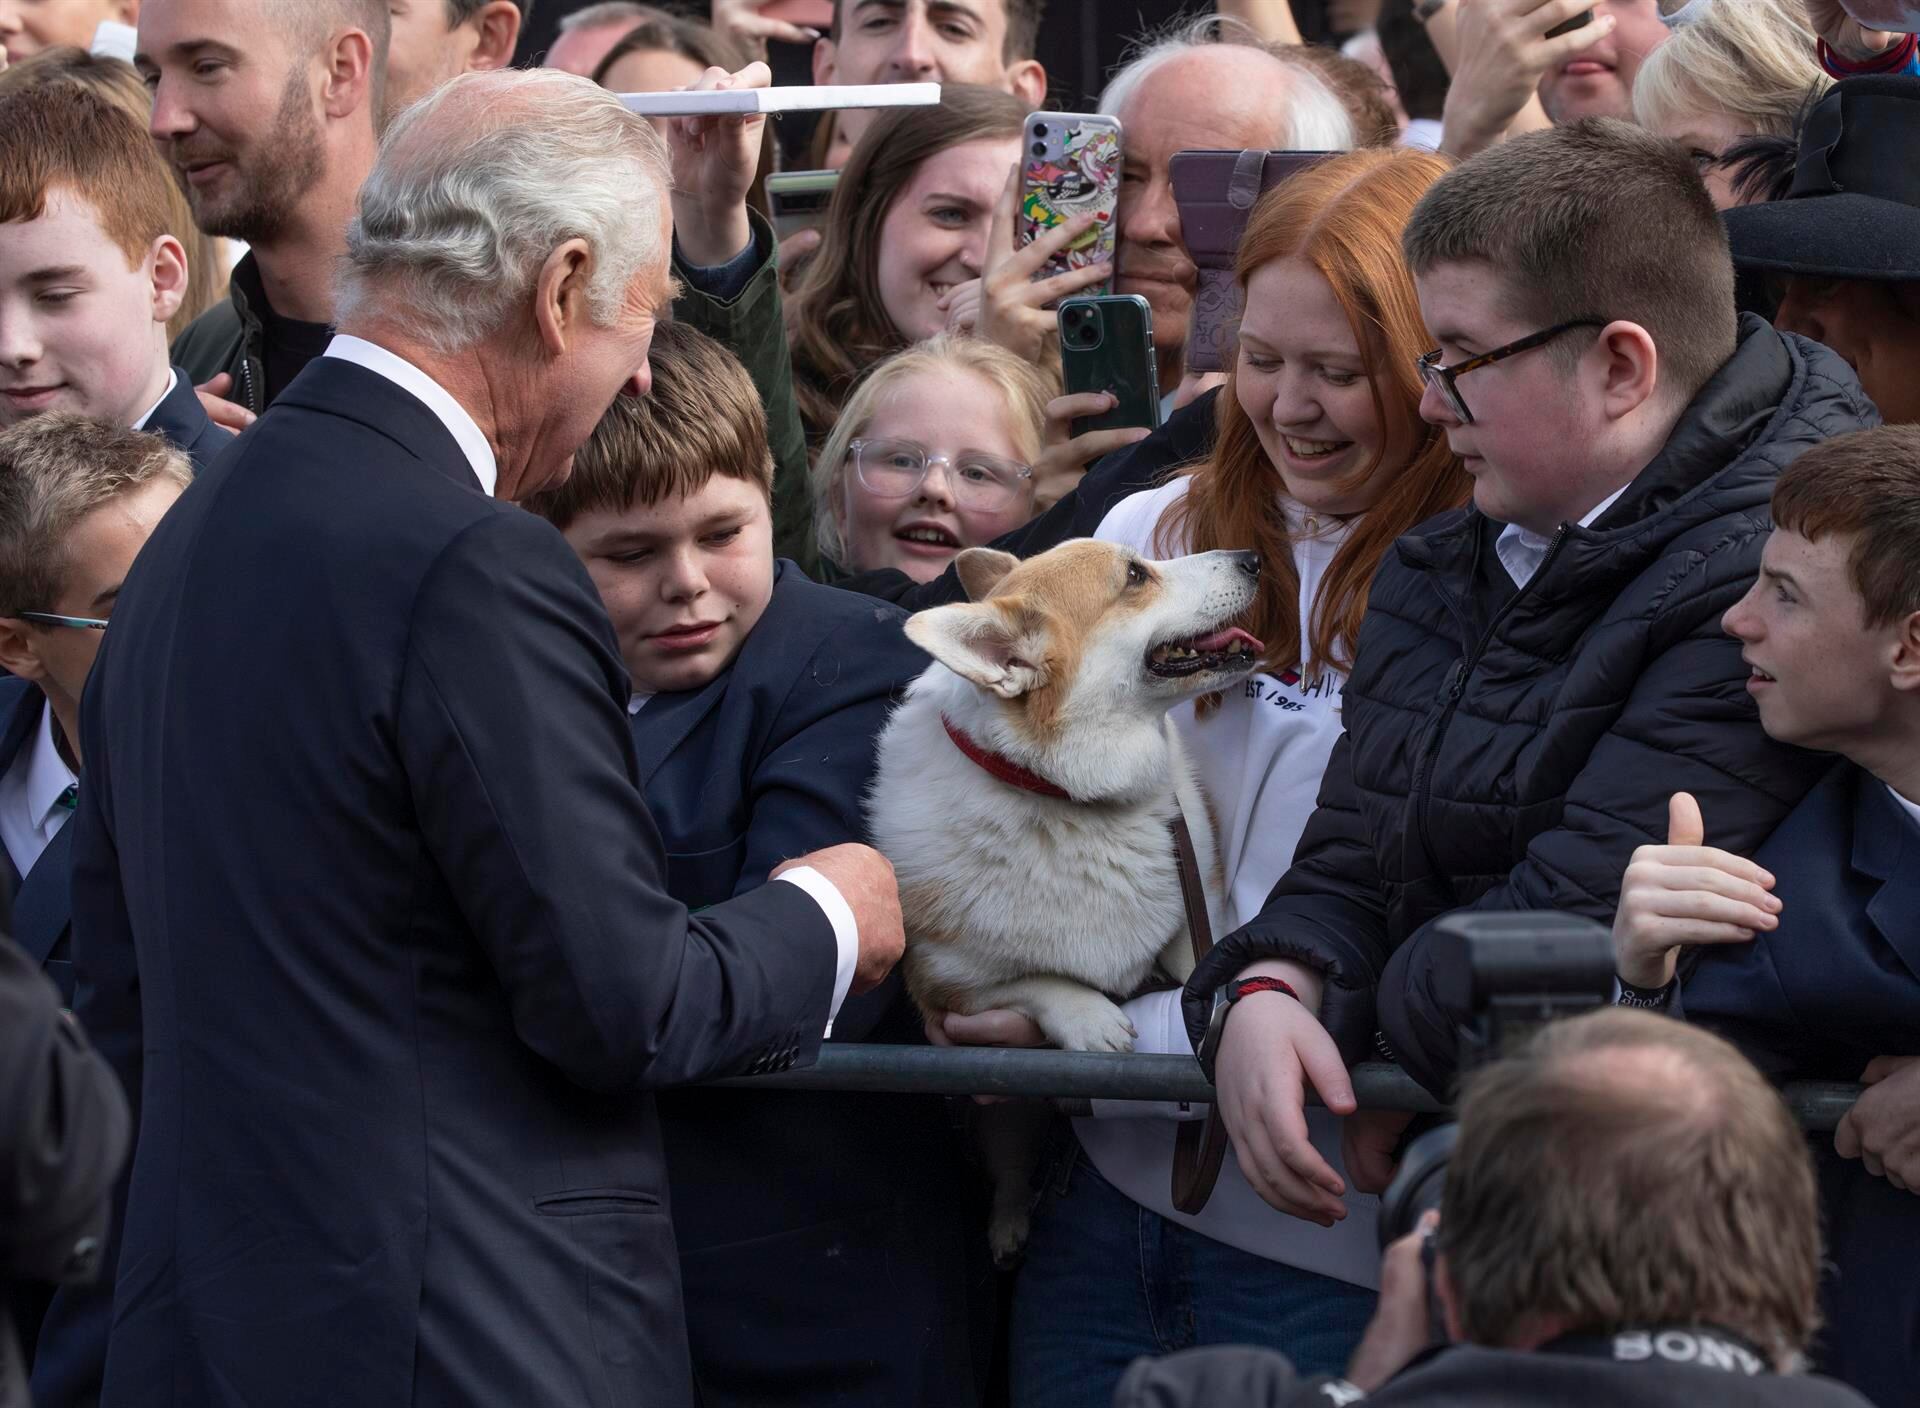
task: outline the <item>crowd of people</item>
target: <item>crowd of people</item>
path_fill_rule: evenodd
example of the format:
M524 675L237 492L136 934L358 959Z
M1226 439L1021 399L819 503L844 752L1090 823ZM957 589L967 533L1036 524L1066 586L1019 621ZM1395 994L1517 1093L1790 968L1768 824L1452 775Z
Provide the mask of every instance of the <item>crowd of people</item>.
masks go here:
M1089 220L1021 239L1029 115L1072 106L1041 55L1105 43L1064 0L0 0L0 835L12 912L0 952L0 1405L35 1404L989 1405L1914 1402L1920 1372L1920 706L1920 189L1902 133L1920 133L1920 10L1895 0L1238 0L1157 19L1088 90L1122 135L1112 259L1061 269ZM967 598L971 548L1028 557L1088 536L1154 562L1223 548L1258 554L1256 674L1171 714L1217 833L1218 939L1185 984L1120 995L1139 1051L1198 1060L1233 1150L1201 1211L1172 1196L1189 1107L1103 1101L1056 1120L1020 1265L994 1267L964 1100L701 1086L812 1062L824 1043L1044 1046L1033 1013L917 1011L892 968L913 935L864 815L882 725L929 660L905 634L910 612ZM1482 1061L1445 933L1463 912L1580 915L1612 933L1612 1003ZM1087 427L1119 398L1063 383L1059 302L1105 290L1145 300L1161 402L1144 425ZM1381 1199L1424 1120L1357 1105L1350 1068L1390 1060L1460 1113L1442 1207L1381 1254ZM936 105L823 112L816 124L635 114L615 93L769 87L775 81L942 84ZM1313 154L1236 193L1232 266L1204 271L1173 177L1189 152ZM1834 1131L1800 1131L1771 1086L1802 1079L1862 1087ZM775 232L772 177L837 171L818 224ZM1239 307L1217 360L1202 312L1226 288ZM1014 742L983 767L1030 780Z

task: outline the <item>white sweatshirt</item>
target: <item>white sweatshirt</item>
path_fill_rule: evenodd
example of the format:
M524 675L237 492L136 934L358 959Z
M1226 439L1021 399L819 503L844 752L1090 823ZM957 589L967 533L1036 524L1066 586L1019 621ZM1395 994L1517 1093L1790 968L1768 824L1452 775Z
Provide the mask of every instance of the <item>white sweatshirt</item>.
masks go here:
M1315 801L1328 758L1341 730L1340 701L1344 678L1336 673L1309 680L1293 669L1278 676L1260 672L1203 720L1188 703L1171 714L1215 815L1226 880L1225 931L1258 915L1272 887L1289 865ZM1348 1217L1330 1230L1283 1214L1264 1203L1228 1156L1209 1204L1194 1218L1171 1207L1171 1175L1175 1126L1165 1107L1097 1101L1096 1117L1075 1121L1081 1144L1100 1173L1139 1204L1215 1239L1276 1261L1372 1288L1378 1286L1377 1198L1348 1189ZM1094 536L1130 546L1150 559L1178 556L1187 549L1179 542L1162 552L1155 545L1157 523L1190 483L1184 475L1159 488L1126 498L1107 515ZM1301 637L1308 637L1314 598L1349 525L1309 515L1288 501L1287 510L1300 586ZM1127 1003L1139 1051L1192 1055L1175 992L1162 992ZM1307 1117L1314 1145L1343 1178L1338 1118L1311 1108Z

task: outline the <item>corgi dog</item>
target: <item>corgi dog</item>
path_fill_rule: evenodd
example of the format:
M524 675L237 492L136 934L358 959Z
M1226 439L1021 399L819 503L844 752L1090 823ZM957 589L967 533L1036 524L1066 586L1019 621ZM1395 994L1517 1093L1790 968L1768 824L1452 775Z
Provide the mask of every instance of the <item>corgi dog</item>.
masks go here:
M911 684L883 730L868 808L871 839L894 865L909 939L901 967L908 990L928 1020L995 1009L1022 1011L1058 1048L1130 1052L1136 1034L1119 1006L1159 968L1177 983L1190 975L1194 962L1170 824L1183 814L1208 894L1209 919L1218 925L1219 861L1208 812L1168 713L1176 704L1237 685L1256 670L1264 647L1231 622L1252 606L1259 576L1256 553L1224 550L1154 563L1116 544L1079 539L1026 561L983 547L959 553L955 564L970 600L916 613L905 631L935 662ZM1023 1243L1029 1198L1018 1162L988 1150L996 1178L992 1248L1003 1261Z

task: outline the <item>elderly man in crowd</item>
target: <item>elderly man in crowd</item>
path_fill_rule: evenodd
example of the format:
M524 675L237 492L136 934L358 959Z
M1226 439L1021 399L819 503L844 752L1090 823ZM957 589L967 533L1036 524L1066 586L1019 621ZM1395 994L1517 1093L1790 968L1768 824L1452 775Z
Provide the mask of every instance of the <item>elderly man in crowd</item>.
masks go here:
M558 483L614 395L646 393L648 341L670 293L668 163L652 127L584 80L544 70L458 77L394 122L350 228L335 340L162 524L130 574L82 704L88 777L75 822L75 926L84 1019L137 1097L137 1135L103 1404L346 1404L683 1405L692 1399L653 1088L809 1060L842 999L885 975L903 944L892 871L874 851L845 844L787 863L761 888L692 916L666 893L662 850L636 780L627 673L592 583L555 529L506 502ZM685 244L745 243L745 210L714 211L716 191L743 197L758 120L678 126L672 211ZM766 82L760 67L704 83Z

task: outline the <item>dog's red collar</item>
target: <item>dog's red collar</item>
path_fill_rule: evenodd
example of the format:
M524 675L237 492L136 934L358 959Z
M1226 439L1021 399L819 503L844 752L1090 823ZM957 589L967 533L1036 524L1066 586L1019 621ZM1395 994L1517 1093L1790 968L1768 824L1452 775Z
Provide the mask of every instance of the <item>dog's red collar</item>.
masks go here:
M950 739L965 756L999 781L1011 786L1046 797L1071 800L1066 790L1023 767L1003 755L989 751L942 714L942 723Z

